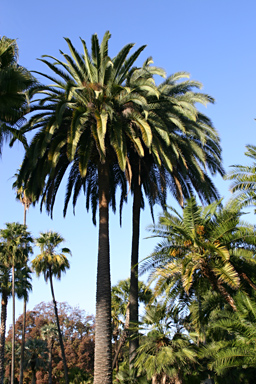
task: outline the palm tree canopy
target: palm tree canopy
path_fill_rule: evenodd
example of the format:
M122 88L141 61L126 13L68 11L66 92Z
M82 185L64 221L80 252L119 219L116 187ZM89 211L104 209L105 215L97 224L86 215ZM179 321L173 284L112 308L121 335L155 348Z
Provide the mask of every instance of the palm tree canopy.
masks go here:
M27 230L27 226L22 224L16 223L6 223L6 228L0 231L1 245L1 252L6 261L7 265L13 265L13 263L18 263L25 264L28 259L29 255L32 251L31 243L33 243L33 239L31 235Z
M4 35L0 40L0 155L1 153L1 147L5 139L14 137L17 138L26 144L26 141L19 131L20 126L23 120L24 114L28 112L28 99L25 93L35 84L35 80L29 71L17 64L18 56L18 49L16 40L7 38Z
M217 192L205 170L207 167L211 173L222 173L220 139L209 119L197 110L195 103L206 104L213 101L212 97L192 90L202 86L199 82L189 80L181 81L182 78L189 78L188 74L184 72L171 75L160 86L156 87L153 75L165 76L165 71L152 65L153 61L150 57L141 68L133 67L135 61L146 46L140 47L137 51L129 56L133 44L127 44L112 60L108 55L108 42L111 34L107 31L100 46L97 35L92 35L92 52L89 56L86 44L82 39L83 54L79 54L69 39L66 39L71 54L61 53L65 62L47 55L41 60L52 70L53 76L39 73L53 82L52 86L35 86L30 93L42 95L33 101L36 112L24 127L24 131L39 128L38 132L34 137L23 163L18 180L18 188L25 181L32 197L38 200L41 195L47 210L52 212L57 191L65 173L71 164L64 211L65 214L72 191L74 207L81 190L87 191L87 207L92 203L94 219L98 196L97 168L99 162L104 163L107 159L110 177L116 182L111 184L110 200L115 210L115 202L114 198L116 185L125 184L119 177L115 180L118 169L126 172L126 178L132 183L132 152L141 158L149 153L157 167L164 166L172 176L166 181L175 197L181 202L184 197L189 197L194 187L200 194L200 198L208 201L218 196ZM155 198L151 192L150 202L154 203L159 199L164 207L163 188L162 175L153 178L157 183L159 192ZM145 178L141 173L141 179L147 195L152 187L145 181L150 179L147 174ZM126 193L126 189L121 197L123 202ZM111 171L114 165L115 172Z
M67 248L62 248L61 252L57 252L56 249L60 243L64 241L63 237L59 234L55 232L49 231L50 232L41 233L39 238L36 239L36 243L40 248L41 252L32 262L32 267L38 276L43 273L46 282L50 276L50 274L60 279L62 272L64 272L71 267L65 254L70 254L71 256L71 251Z
M183 211L183 216L173 209L173 214L166 212L160 217L158 226L151 227L154 236L162 239L157 246L154 253L143 262L142 270L152 270L152 280L156 279L158 292L164 289L176 291L178 284L188 294L190 290L197 291L198 285L201 280L210 282L217 290L226 285L236 290L240 285L241 277L239 271L233 265L239 266L237 259L243 260L243 263L252 262L256 244L255 239L255 229L248 224L239 221L242 212L221 208L221 202L217 201L205 207L198 206L194 198L187 201Z

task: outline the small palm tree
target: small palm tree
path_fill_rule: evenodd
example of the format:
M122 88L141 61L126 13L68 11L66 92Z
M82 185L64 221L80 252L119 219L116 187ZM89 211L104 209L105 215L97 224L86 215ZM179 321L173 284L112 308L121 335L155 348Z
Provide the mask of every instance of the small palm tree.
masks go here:
M228 287L236 291L240 285L241 280L250 282L251 286L254 286L253 282L246 276L234 267L232 260L239 266L238 259L246 263L250 260L251 264L255 264L253 257L255 250L255 229L248 224L238 222L241 214L238 210L221 209L221 202L215 202L204 208L197 205L196 201L193 197L187 201L183 211L183 216L173 209L174 214L166 212L160 218L158 226L152 229L154 236L163 239L157 246L154 253L144 262L143 270L152 269L152 280L157 280L156 286L158 293L165 288L170 291L179 285L187 294L192 293L199 295L200 284L210 284L211 288L220 293L223 298L236 310L236 306Z
M172 323L166 314L166 307L159 304L157 305L148 307L144 318L144 322L147 326L148 334L142 337L142 342L137 352L137 356L135 361L135 365L138 369L138 374L146 373L148 380L152 380L152 384L156 384L159 383L164 384L171 379L174 384L181 384L185 372L189 372L189 366L196 361L196 352L193 345L187 336L173 331Z
M13 317L12 340L13 349L12 356L12 373L11 384L15 383L14 382L15 362L14 350L15 346L15 279L15 268L18 269L26 263L28 259L29 255L32 251L31 243L33 242L33 239L28 231L26 226L18 223L6 223L6 229L0 230L0 235L2 242L2 250L5 260L6 266L11 266L12 270L12 287L13 309Z
M41 335L42 339L47 341L48 351L48 365L49 363L48 372L48 380L49 384L52 384L52 355L53 345L55 340L58 335L58 330L55 324L51 323L44 325L41 329Z
M41 253L35 257L32 261L32 269L36 272L37 276L43 275L46 282L47 282L49 278L50 284L56 320L59 337L59 340L61 349L64 368L65 380L66 384L69 383L67 366L64 347L59 321L57 306L54 293L53 284L53 277L61 278L61 274L71 267L67 258L65 254L71 254L71 251L67 248L62 248L60 253L55 250L64 240L59 234L55 232L49 231L50 232L41 233L39 238L36 239L36 244L40 247Z
M32 373L32 379L31 384L36 384L36 373L38 369L45 366L46 365L47 353L47 346L45 341L40 339L29 339L26 341L25 348L25 366L30 368Z

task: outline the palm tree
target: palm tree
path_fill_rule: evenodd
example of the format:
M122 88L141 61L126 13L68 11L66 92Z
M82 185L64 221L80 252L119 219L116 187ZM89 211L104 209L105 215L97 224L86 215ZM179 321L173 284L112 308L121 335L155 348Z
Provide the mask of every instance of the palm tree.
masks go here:
M47 346L45 341L44 340L33 338L35 339L29 339L26 341L25 350L25 362L26 366L30 368L32 372L32 379L31 384L36 384L36 373L37 369L45 366L45 364L47 357Z
M253 368L253 380L255 377L255 370L256 366L255 349L256 325L256 311L255 294L251 297L239 291L235 298L237 306L237 312L233 313L229 311L220 311L217 318L209 323L209 328L214 331L221 331L222 338L216 339L201 350L201 355L210 358L209 368L221 376L225 374L230 374L230 370L235 368L239 370L240 369L247 373L248 377L251 369ZM226 337L223 337L223 330L226 334Z
M48 380L49 384L52 384L52 355L53 345L57 335L58 335L58 330L55 324L51 323L47 324L45 324L41 329L41 335L42 339L47 341L48 351L48 363L49 361L48 375L49 379Z
M172 323L166 311L166 307L159 304L154 306L149 306L146 311L143 321L147 326L147 334L142 338L142 342L137 352L137 356L135 361L135 365L138 369L138 374L146 372L148 380L152 380L152 384L156 384L158 383L165 384L169 378L174 384L181 384L184 376L185 372L189 372L189 366L196 361L196 352L194 347L187 336L173 330Z
M6 223L6 229L0 230L0 235L2 242L4 256L6 261L6 265L11 266L12 270L12 288L13 310L13 317L12 340L13 349L12 354L12 373L11 384L15 383L14 382L15 362L15 357L14 353L15 347L15 268L19 269L18 268L26 263L28 259L29 255L32 251L31 243L33 242L30 232L28 232L26 226L18 223Z
M0 383L3 384L4 374L4 370L5 344L6 323L7 313L7 306L9 297L12 295L12 289L11 266L6 261L4 252L4 248L2 245L0 246L1 252L0 272L1 298L1 324L0 347ZM17 294L18 298L24 297L28 291L32 289L32 286L30 282L31 278L30 274L31 272L29 268L26 265L21 267L16 265L15 268L15 290Z
M70 268L69 262L65 254L72 254L68 248L62 248L61 253L56 252L56 248L65 240L58 233L49 231L50 232L41 233L39 238L36 239L36 244L40 247L41 253L35 257L32 261L32 268L36 273L39 277L42 273L46 282L47 282L49 278L50 284L54 308L60 344L62 354L63 366L64 364L65 383L68 384L69 383L67 366L64 347L59 321L57 306L54 293L53 284L53 277L61 278L61 274Z
M228 173L225 177L229 180L233 181L231 185L231 191L234 195L231 200L231 202L236 204L239 208L250 206L256 206L256 146L250 145L246 146L247 150L244 154L254 160L252 166L232 165L232 171Z
M198 297L201 284L210 284L211 288L218 292L235 311L236 306L228 287L236 291L240 285L241 280L252 287L255 286L249 277L241 274L241 262L247 264L248 262L255 264L253 257L255 250L255 229L248 224L239 223L241 212L222 208L220 208L222 202L218 201L204 208L197 205L193 197L187 201L183 211L183 216L173 209L174 214L166 212L160 217L158 226L152 228L153 236L163 238L157 246L154 253L144 262L143 270L152 269L152 280L156 280L156 292L164 290L177 292L177 284L188 295L191 291ZM234 268L233 261L239 268ZM241 260L240 266L236 259Z
M19 131L23 116L28 110L28 100L26 96L26 91L35 84L35 80L30 73L30 72L23 67L17 64L18 54L18 49L16 40L8 38L4 36L0 40L0 156L1 154L2 145L4 140L12 137L17 138L26 144L26 141Z
M153 207L154 203L160 203L164 210L166 206L166 199L168 189L182 207L184 199L190 197L196 192L201 200L208 203L219 197L217 191L205 170L208 166L211 174L219 173L224 174L221 164L221 151L219 143L219 138L209 119L197 110L194 103L198 102L205 104L214 101L210 96L193 91L193 88L200 88L201 84L194 81L179 81L184 78L190 78L188 73L176 73L163 82L158 88L160 97L157 105L155 98L151 98L150 111L148 119L153 131L152 153L147 151L142 159L133 150L130 154L130 161L132 172L131 188L133 195L133 211L131 267L130 318L133 325L138 323L138 273L139 251L140 211L144 206L143 190L146 198L148 199L153 217ZM130 363L134 359L138 345L138 338L134 337L130 341ZM169 129L164 141L159 144L158 129L164 125Z
M22 204L24 208L24 216L23 224L26 225L26 222L27 212L32 202L32 200L28 195L26 189L21 186L18 190L16 187L18 174L15 174L16 180L13 184L13 188L17 189L16 190L16 197ZM26 321L26 306L28 298L27 294L24 295L23 316L22 338L21 350L20 369L20 375L19 384L23 384L23 380L24 358L25 341Z
M39 132L35 136L25 157L20 174L20 183L24 182L31 194L39 198L54 178L57 182L53 184L52 199L49 207L53 206L59 185L70 163L77 162L81 179L85 179L91 167L95 168L97 173L99 212L99 244L97 278L96 310L95 369L95 384L112 382L111 368L111 298L109 256L109 236L108 223L110 196L110 179L113 165L118 164L122 172L129 171L128 142L132 144L141 157L145 154L143 146L150 147L152 140L152 132L147 121L147 100L144 95L146 88L149 95L158 93L152 78L139 81L135 87L131 88L127 85L131 76L136 77L136 68L131 72L132 66L145 46L140 47L136 52L128 56L134 44L128 44L112 60L108 55L108 42L111 34L107 31L100 46L97 35L92 35L92 55L89 55L85 42L82 40L84 52L81 56L76 50L69 39L66 39L72 56L62 53L65 63L53 58L55 64L46 59L42 60L59 78L48 75L43 75L54 82L56 86L35 88L33 92L41 92L46 96L37 103L37 114L31 118L24 130L34 128L39 128Z

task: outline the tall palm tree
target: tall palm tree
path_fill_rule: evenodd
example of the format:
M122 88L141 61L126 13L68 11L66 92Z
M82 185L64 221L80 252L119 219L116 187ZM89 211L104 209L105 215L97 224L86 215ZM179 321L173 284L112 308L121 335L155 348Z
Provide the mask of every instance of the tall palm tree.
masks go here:
M6 322L7 314L7 306L9 297L12 295L12 290L11 265L7 263L4 251L5 247L0 244L1 255L0 258L0 275L1 309L1 324L0 347L0 383L3 383L4 375L4 371L5 345ZM15 265L15 291L17 294L18 298L24 297L32 287L30 282L31 278L30 274L31 272L27 265L23 266L19 265Z
M232 165L232 170L225 176L227 180L232 180L231 188L231 192L234 194L231 201L240 207L256 206L256 146L250 145L246 146L247 150L244 154L254 160L251 166L236 165Z
M13 310L13 317L12 340L12 369L11 384L15 383L14 382L15 364L15 304L15 268L18 269L26 263L28 259L29 255L32 251L31 243L33 242L30 232L28 232L26 226L18 223L6 223L6 229L2 229L0 232L0 237L1 237L4 256L6 261L6 265L11 266L12 270L12 288Z
M69 382L68 375L68 371L65 354L64 346L60 327L58 314L57 305L55 298L53 286L53 277L61 278L61 274L70 268L69 262L65 254L72 254L68 248L62 248L60 253L55 250L64 240L58 233L49 231L50 232L41 233L39 238L36 239L36 244L40 247L41 253L32 260L32 269L36 272L37 276L43 275L46 282L47 282L49 278L50 284L56 320L63 362L64 368L65 379L65 383L68 384Z
M221 202L217 201L204 208L197 205L196 200L192 198L187 201L182 216L172 208L173 214L166 212L160 217L158 225L152 229L153 237L158 237L162 239L157 246L154 253L145 261L142 268L146 270L151 269L152 279L157 281L156 286L157 292L165 290L177 292L177 284L188 294L191 290L197 295L200 288L200 282L210 284L211 288L218 292L236 312L236 306L229 289L237 290L241 281L253 287L254 285L250 278L234 267L240 265L235 259L239 259L246 264L248 259L254 265L253 255L255 251L255 229L251 226L239 222L241 212L220 208Z
M28 100L26 96L26 91L28 91L31 86L35 84L35 80L29 71L17 64L18 56L18 48L16 40L8 38L4 36L0 38L0 156L2 151L1 151L4 140L14 137L20 139L26 145L26 141L19 131L19 130L24 114L28 112Z
M211 174L219 173L223 175L223 169L221 165L221 149L219 143L219 138L209 119L197 110L195 103L206 104L214 100L208 95L196 92L193 90L201 87L201 83L189 80L184 82L183 78L189 77L188 73L177 73L167 78L158 88L159 92L159 102L152 96L149 106L149 115L148 119L153 131L152 152L147 152L143 158L139 158L132 150L130 160L132 175L131 188L133 195L133 220L131 266L131 283L130 302L131 324L138 324L138 273L139 251L140 211L144 206L144 196L148 199L153 217L153 207L154 203L160 203L165 210L166 206L167 190L170 192L182 207L185 199L197 193L201 200L208 203L218 198L218 193L206 171L207 167ZM130 341L130 363L135 356L138 345L138 338L134 337ZM164 124L169 129L164 141L159 142L158 131Z
M128 143L132 144L140 156L144 155L143 145L148 148L152 142L152 132L147 120L147 100L144 95L147 89L147 95L159 94L152 78L141 81L133 88L126 86L130 76L136 76L136 67L131 73L131 68L145 46L140 47L136 52L128 56L134 44L128 44L111 60L108 54L108 44L110 33L106 32L100 46L97 35L92 35L92 53L89 55L85 41L81 39L83 47L83 55L78 53L69 39L66 39L72 56L61 53L66 62L53 58L55 65L48 59L41 60L58 76L43 75L55 83L52 87L38 87L34 89L33 93L40 92L46 96L37 103L37 112L30 120L24 129L39 128L39 132L35 136L25 157L20 174L20 183L25 182L32 194L38 198L44 191L51 180L56 179L53 191L53 204L60 183L70 163L77 163L81 178L85 178L91 167L95 168L97 173L99 212L99 243L97 277L96 311L95 362L95 384L112 382L111 366L111 298L109 256L109 225L110 179L113 165L117 163L121 170L129 172Z
M21 350L20 369L20 373L19 384L23 384L23 380L24 360L25 340L26 324L26 306L28 298L27 292L24 296L23 309L23 316L22 337ZM31 198L27 195L26 189L21 186L17 191L16 189L16 197L22 204L24 208L24 219L23 224L26 225L26 222L27 212L32 202ZM13 188L16 188L17 178L18 174L15 174L16 178L16 180L13 185Z

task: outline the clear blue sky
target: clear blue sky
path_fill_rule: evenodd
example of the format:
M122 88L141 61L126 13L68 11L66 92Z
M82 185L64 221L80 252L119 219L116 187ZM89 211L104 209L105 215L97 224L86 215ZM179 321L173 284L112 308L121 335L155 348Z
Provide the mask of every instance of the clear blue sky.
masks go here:
M191 73L191 78L202 82L204 86L203 91L216 99L215 105L207 107L204 111L212 120L221 137L222 142L224 166L227 171L230 164L246 164L249 160L244 156L245 144L256 144L256 94L256 52L255 48L256 32L256 0L239 1L235 0L160 0L156 2L148 0L115 0L91 2L75 0L71 1L62 0L26 1L9 1L3 0L0 5L0 35L17 39L19 50L19 63L30 70L47 71L46 66L36 59L45 54L59 57L59 49L67 53L68 49L63 37L69 37L78 50L81 50L80 36L90 45L91 35L96 32L101 39L106 30L110 30L112 37L109 44L110 55L114 56L126 43L135 42L137 47L147 43L147 48L141 56L141 64L148 56L152 56L156 65L164 68L169 75L180 70ZM89 313L94 313L95 300L97 246L97 227L93 226L90 213L86 213L84 199L81 195L74 217L70 206L66 219L62 218L64 187L57 196L53 221L44 212L40 214L39 207L30 208L27 221L29 229L34 236L38 236L40 231L52 230L57 231L66 239L65 245L72 250L71 268L60 282L55 283L57 301L66 301L72 306L78 305ZM0 228L3 228L5 222L23 221L23 209L20 203L15 201L15 194L11 187L13 181L12 177L21 163L24 152L21 145L17 144L11 150L5 145L0 166L0 205ZM131 239L131 197L123 212L123 228L119 228L119 214L110 216L111 262L112 285L129 276ZM30 296L28 307L32 309L38 302L51 300L50 289L43 280L34 278L34 291ZM152 222L148 207L142 212L140 254L142 258L151 253L155 241L142 239L149 235L144 228ZM216 178L215 181L222 196L229 198L229 182ZM17 317L22 311L22 303L17 304ZM11 306L7 317L11 318Z

